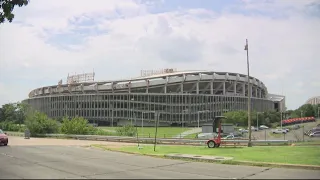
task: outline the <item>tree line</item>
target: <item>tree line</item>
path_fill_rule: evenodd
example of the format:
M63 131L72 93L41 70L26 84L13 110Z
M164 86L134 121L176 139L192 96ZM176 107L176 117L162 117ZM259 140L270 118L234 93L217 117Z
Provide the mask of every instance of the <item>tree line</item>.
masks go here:
M7 131L23 132L27 129L29 130L32 136L40 136L44 134L52 134L56 133L65 134L91 135L108 135L131 136L135 136L137 132L135 127L131 125L127 125L122 127L118 127L114 133L112 132L105 131L102 129L92 126L87 119L77 116L72 118L68 117L64 117L55 119L53 118L49 118L46 114L33 109L27 104L21 103L11 103L3 105L0 109L0 129Z
M320 108L320 104L317 105L305 104L294 110L289 110L281 113L281 112L272 111L262 112L252 112L251 115L251 122L252 126L263 125L265 125L271 127L276 127L280 125L281 117L281 115L283 120L286 119L302 117L318 117L318 108ZM241 126L245 126L245 128L248 124L248 115L247 111L229 111L231 112L227 112L223 115L226 117L226 123L230 123Z
M95 127L89 124L88 120L82 117L65 117L54 119L49 117L44 113L34 110L27 104L17 102L19 103L14 103L4 104L0 110L0 129L7 131L23 132L28 128L33 136L50 133L75 134L83 134L106 135L135 136L137 132L135 127L128 125L116 128L116 132L114 133ZM252 112L251 123L253 126L262 125L273 127L280 126L281 114L283 119L302 117L318 116L318 108L320 108L320 104L316 105L305 104L294 110L289 110L282 113L273 111L261 112ZM226 123L231 123L240 126L246 127L248 116L247 111L233 111L223 114L226 118Z

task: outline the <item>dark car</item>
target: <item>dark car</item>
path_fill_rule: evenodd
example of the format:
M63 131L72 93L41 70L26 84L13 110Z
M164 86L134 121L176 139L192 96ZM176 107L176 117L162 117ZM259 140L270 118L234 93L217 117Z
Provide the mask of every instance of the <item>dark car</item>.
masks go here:
M7 137L6 133L4 133L0 128L0 144L2 144L6 146L7 146L8 142L8 135Z

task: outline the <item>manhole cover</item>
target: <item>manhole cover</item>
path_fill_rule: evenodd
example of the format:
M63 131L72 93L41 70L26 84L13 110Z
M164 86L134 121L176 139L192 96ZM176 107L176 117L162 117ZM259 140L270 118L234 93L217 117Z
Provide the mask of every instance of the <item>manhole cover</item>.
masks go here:
M200 156L192 156L195 157L202 157Z

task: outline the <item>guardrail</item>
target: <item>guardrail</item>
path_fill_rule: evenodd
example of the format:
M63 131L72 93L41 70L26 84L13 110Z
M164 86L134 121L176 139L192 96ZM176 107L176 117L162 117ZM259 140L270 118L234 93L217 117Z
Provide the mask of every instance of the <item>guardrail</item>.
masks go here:
M68 138L82 140L108 141L115 142L119 142L138 143L136 142L148 144L154 143L155 139L154 138L150 138L138 137L140 138L135 137L115 136L110 136L88 135L77 135L57 134L45 134L40 137L62 138ZM158 144L174 144L179 145L183 144L188 145L204 145L207 141L207 139L191 139L169 138L158 138L157 141ZM252 140L252 143L257 145L266 144L285 144L289 142L288 140ZM237 145L248 143L248 140L238 139L234 140L222 140L223 144L239 144ZM15 136L24 136L24 133L22 133L8 132L8 135Z

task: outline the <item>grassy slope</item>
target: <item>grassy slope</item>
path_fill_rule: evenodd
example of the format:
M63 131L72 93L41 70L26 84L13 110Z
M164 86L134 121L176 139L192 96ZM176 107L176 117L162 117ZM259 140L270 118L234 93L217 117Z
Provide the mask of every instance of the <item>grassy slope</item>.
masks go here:
M158 131L157 133L159 138L171 138L180 134L186 131L192 129L190 128L172 127L158 127ZM138 127L138 132L140 137L154 137L155 133L155 127L143 127L145 128ZM116 127L98 127L105 130L116 130ZM143 135L142 133L143 131Z
M159 155L163 155L173 153L185 154L206 155L219 156L234 157L234 160L239 161L244 161L267 162L280 163L297 164L320 165L319 156L320 158L320 152L319 147L315 146L298 146L260 147L254 147L250 148L246 147L239 147L231 148L225 147L212 149L202 146L199 147L195 146L180 146L158 145L155 153L152 145L144 145L143 149L139 150L136 146L128 147L124 147L117 149L126 152L134 152L142 154Z

